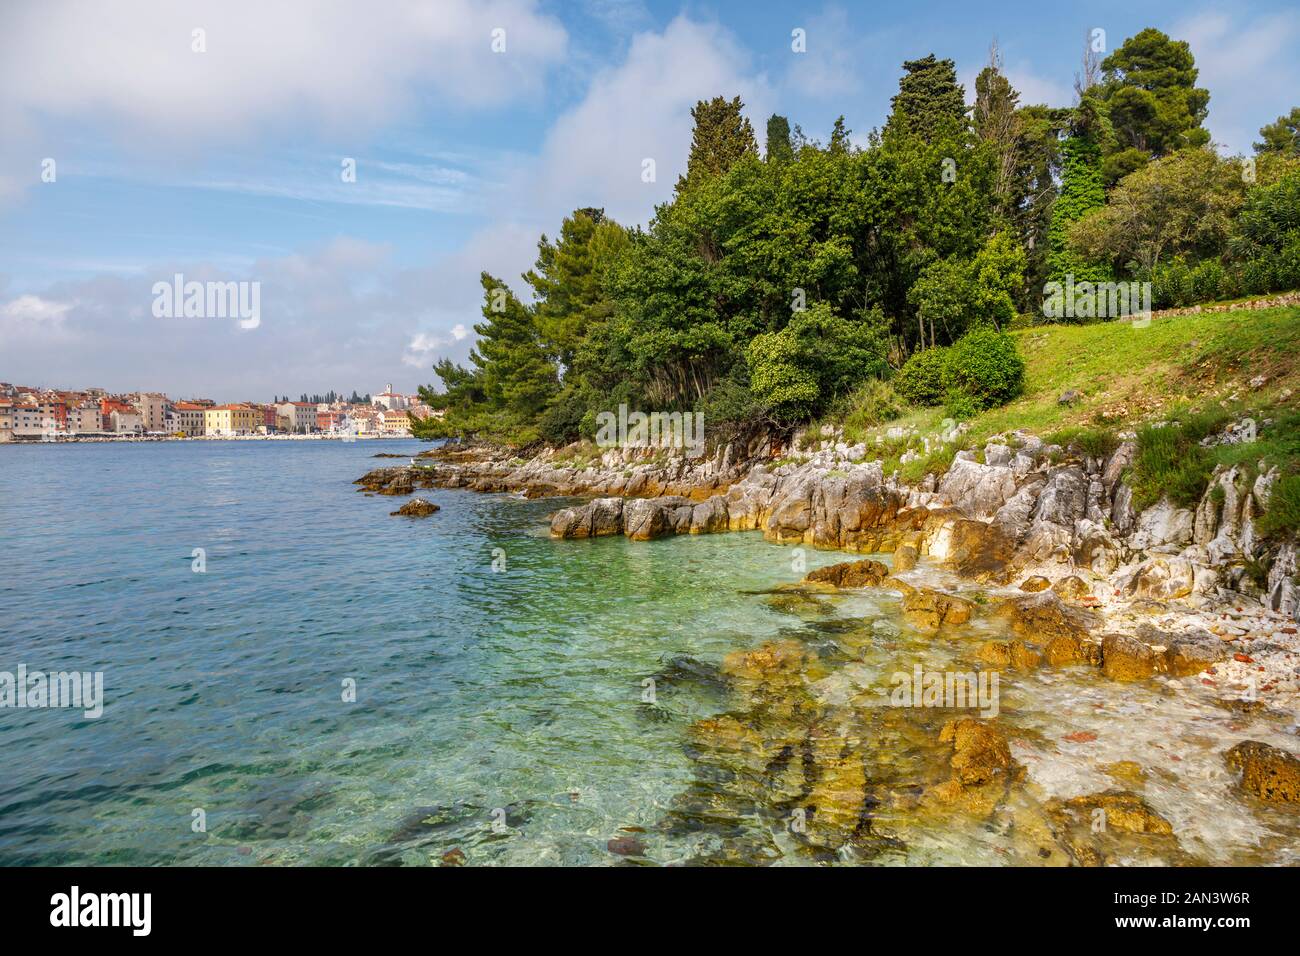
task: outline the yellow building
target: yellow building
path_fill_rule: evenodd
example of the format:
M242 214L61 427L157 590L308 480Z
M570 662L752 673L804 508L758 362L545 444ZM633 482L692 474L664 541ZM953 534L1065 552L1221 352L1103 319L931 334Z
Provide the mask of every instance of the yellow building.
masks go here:
M241 435L256 434L264 419L261 411L246 405L228 404L204 409L204 433L209 436L218 435Z

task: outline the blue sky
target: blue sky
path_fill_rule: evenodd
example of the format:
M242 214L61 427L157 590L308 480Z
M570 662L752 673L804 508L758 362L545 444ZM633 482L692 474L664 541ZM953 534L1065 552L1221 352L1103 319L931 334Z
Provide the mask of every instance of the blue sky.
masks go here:
M1211 97L1208 127L1226 152L1248 151L1259 126L1300 103L1300 12L1293 4L1248 2L1232 6L1188 3L644 3L637 0L375 2L80 2L15 0L0 7L0 330L0 380L71 387L142 388L228 400L329 390L415 389L438 357L466 357L479 304L478 271L486 268L517 287L542 231L553 234L566 211L594 204L627 223L645 222L670 192L686 158L693 102L717 94L742 95L757 131L774 110L821 139L841 112L859 138L884 121L903 60L931 53L955 59L968 91L994 39L1023 101L1068 105L1084 35L1101 27L1111 49L1148 24L1190 42ZM259 281L263 322L249 330L233 320L153 318L151 286L179 271L191 278ZM806 30L807 53L790 50L794 28ZM656 182L641 181L641 162L656 160ZM346 158L357 161L356 183L339 177ZM55 182L41 182L42 160L55 159ZM496 28L505 29L503 53L490 49ZM193 50L194 29L203 29L204 52Z

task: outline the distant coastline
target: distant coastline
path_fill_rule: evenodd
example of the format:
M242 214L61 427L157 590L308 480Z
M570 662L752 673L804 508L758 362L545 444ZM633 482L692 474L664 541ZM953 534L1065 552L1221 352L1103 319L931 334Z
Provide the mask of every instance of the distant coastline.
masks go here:
M218 441L340 441L345 442L406 441L415 440L412 435L371 435L367 434L347 435L312 433L304 434L178 436L167 435L151 436L129 435L113 435L68 437L62 436L52 439L22 437L0 441L0 448L8 446L58 445L76 443L133 443L178 442L200 443Z

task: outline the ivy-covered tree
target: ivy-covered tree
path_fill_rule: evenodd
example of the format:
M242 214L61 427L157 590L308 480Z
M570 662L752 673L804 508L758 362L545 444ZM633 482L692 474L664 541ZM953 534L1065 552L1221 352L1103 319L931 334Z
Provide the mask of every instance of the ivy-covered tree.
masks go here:
M1049 234L1048 277L1050 281L1064 282L1071 274L1076 281L1106 280L1106 271L1080 257L1068 244L1070 227L1089 213L1105 206L1105 189L1103 180L1101 149L1088 135L1077 134L1069 137L1062 145L1061 187L1052 210Z

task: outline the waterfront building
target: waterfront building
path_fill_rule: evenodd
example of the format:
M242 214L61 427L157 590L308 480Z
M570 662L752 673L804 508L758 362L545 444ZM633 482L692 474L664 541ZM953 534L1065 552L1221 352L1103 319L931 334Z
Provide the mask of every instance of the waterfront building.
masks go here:
M189 437L195 437L204 435L206 430L205 417L205 412L208 406L194 402L177 402L172 406L171 421L168 430L173 433L179 432Z
M247 404L229 404L204 408L204 434L210 436L231 436L256 434L263 421L261 413Z

